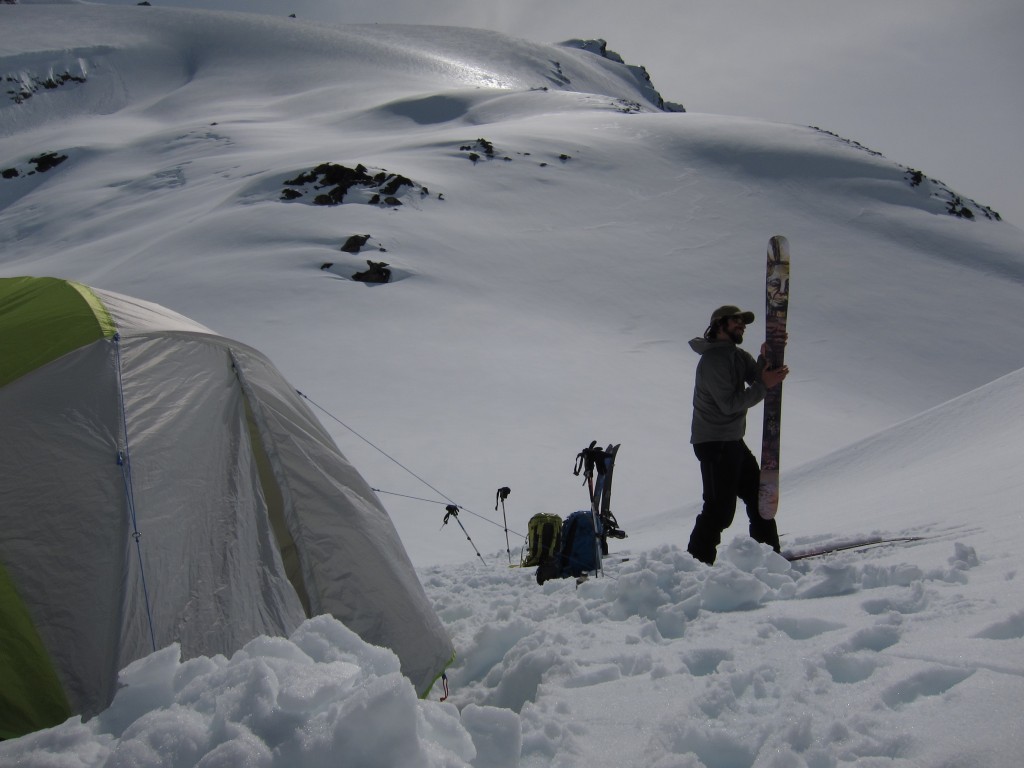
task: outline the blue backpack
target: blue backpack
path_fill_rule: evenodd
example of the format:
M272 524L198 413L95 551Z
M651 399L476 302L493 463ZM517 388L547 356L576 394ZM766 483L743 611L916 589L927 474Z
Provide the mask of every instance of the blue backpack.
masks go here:
M582 510L573 513L567 517L563 523L561 535L561 577L579 577L585 573L600 571L600 539L602 532L600 518L595 516L591 510Z

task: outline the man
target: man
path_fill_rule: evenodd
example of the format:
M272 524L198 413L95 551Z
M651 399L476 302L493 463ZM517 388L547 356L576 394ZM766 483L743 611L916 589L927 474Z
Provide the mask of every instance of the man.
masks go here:
M697 367L694 391L691 442L701 467L704 506L695 523L688 546L691 555L709 565L714 563L722 532L733 523L738 497L746 506L750 536L779 552L780 545L775 521L761 518L758 511L759 465L744 442L747 410L764 399L767 390L777 386L788 376L788 367L768 368L764 356L764 345L757 360L740 347L746 326L754 322L754 313L727 304L715 310L703 338L694 338L689 344L701 357Z

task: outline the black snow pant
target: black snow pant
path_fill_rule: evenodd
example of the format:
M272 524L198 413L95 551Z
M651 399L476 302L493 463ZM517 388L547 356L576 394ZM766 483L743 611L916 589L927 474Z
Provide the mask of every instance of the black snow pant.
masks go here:
M757 461L743 440L696 443L693 449L700 463L703 486L703 509L696 519L687 550L697 559L709 565L714 563L722 532L733 523L738 498L744 502L749 520L749 534L754 540L771 546L777 553L781 549L775 520L766 520L760 517L758 510L758 495L760 471Z

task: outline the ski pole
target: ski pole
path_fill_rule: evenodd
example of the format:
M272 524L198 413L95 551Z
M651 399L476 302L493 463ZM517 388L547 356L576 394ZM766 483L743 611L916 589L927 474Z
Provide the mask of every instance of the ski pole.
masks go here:
M504 502L510 493L510 487L502 487L497 490L495 512L498 508L498 502L500 501L503 517L509 565L512 565L509 539L507 521L507 517L505 511L505 506Z
M609 454L597 446L597 441L595 440L578 454L574 471L574 475L578 476L583 470L585 479L584 484L588 486L591 504L591 524L593 528L595 539L595 559L597 575L603 575L602 560L602 550L599 532L600 528L599 518L607 471L605 463L606 458ZM598 474L596 484L594 478L594 471L595 467Z
M485 566L486 562L475 545L464 527L458 517L458 506L451 504L446 507L446 514L443 521L442 528L447 524L450 517L454 517L459 526L460 527L476 553L477 556Z
M577 456L576 463L574 469L574 475L579 476L582 470L584 474L584 485L588 486L589 494L592 507L595 502L595 491L593 475L594 463L594 452L597 441L593 440L587 448L583 449Z

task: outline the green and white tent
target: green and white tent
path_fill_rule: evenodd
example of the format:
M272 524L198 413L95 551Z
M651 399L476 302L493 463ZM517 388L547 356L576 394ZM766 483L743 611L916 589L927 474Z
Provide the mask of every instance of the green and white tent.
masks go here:
M292 387L261 353L155 304L55 278L0 278L0 737L9 738L58 723L74 713L90 716L110 705L120 668L175 641L185 657L232 653L256 635L289 635L307 616L331 614L370 643L393 649L420 695L424 695L454 656L452 645L431 607L386 510Z

